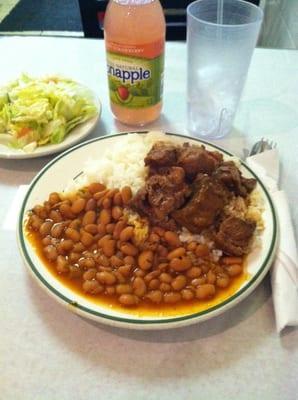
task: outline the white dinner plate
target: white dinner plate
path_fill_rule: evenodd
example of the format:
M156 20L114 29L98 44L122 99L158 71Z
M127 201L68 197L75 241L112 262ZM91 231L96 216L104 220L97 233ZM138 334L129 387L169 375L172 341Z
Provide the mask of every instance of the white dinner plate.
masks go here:
M27 238L25 232L24 225L27 213L34 205L43 203L51 192L61 192L69 181L81 173L84 162L89 158L98 158L105 149L118 140L119 135L112 135L94 139L80 144L66 151L47 164L33 180L23 201L20 212L17 231L19 247L23 258L33 276L45 290L68 309L82 316L110 325L134 329L153 329L174 328L200 322L219 315L238 303L250 294L260 283L269 269L273 260L277 243L278 230L277 219L271 198L264 185L249 167L242 163L241 168L243 176L257 178L257 185L264 205L263 218L266 226L261 235L261 245L256 247L248 256L247 265L248 278L233 295L218 304L203 311L190 314L167 317L163 316L140 316L122 309L115 310L89 300L65 286L51 273L38 257ZM198 144L203 143L209 151L219 150L226 158L232 154L212 144L182 135L170 134L182 143L186 141Z
M14 149L4 145L0 143L0 159L24 159L35 158L39 157L46 156L59 152L61 152L72 146L76 144L89 135L97 123L101 113L101 104L98 99L94 101L98 110L98 114L85 122L78 125L72 130L68 134L62 142L58 144L48 144L38 147L32 152L26 152L20 149Z

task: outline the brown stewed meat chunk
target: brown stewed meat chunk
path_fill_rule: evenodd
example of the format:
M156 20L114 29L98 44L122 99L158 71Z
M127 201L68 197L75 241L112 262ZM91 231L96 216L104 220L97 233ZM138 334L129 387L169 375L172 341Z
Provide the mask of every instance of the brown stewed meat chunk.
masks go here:
M215 236L215 241L218 247L223 250L227 254L237 256L241 256L245 254L249 251L249 245L256 227L255 221L245 220L235 217L228 217L222 221L220 225L219 230Z
M186 199L190 194L190 190L188 185L184 181L185 174L183 169L179 167L169 167L167 168L161 168L159 174L155 174L149 177L146 182L144 187L139 190L134 197L131 204L135 209L148 217L151 222L164 227L170 228L175 228L176 225L174 221L170 221L170 213L183 205Z
M187 178L192 179L199 173L211 174L220 163L222 160L222 156L220 153L207 151L204 146L190 145L189 143L185 143L179 148L178 155L178 165L182 167L185 171Z
M159 141L154 144L144 160L146 166L155 169L160 167L171 166L176 163L177 155L177 149L175 145L165 142Z
M214 174L229 190L234 192L235 194L240 196L245 197L255 188L256 184L256 179L250 179L243 177L240 171L237 167L234 162L228 161L223 163L215 170Z
M203 230L211 226L224 207L227 203L230 197L229 193L225 186L214 178L207 175L200 174L197 178L193 187L194 192L192 197L188 203L182 208L172 213L173 217L178 224L187 228L191 233L199 233Z

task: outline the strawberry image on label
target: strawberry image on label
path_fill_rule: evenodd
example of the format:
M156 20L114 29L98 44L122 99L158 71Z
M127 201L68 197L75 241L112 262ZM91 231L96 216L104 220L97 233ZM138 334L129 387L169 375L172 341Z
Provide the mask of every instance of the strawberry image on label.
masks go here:
M118 94L121 99L125 101L129 96L129 92L127 88L125 87L118 87L117 90Z

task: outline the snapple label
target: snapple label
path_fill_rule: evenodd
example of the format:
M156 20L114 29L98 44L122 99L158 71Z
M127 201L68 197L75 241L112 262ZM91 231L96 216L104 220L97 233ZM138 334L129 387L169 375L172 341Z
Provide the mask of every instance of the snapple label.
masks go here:
M163 85L164 55L164 45L163 41L160 41L142 46L125 45L112 42L107 42L107 69L110 98L112 103L124 106L130 108L141 108L155 105L162 100Z

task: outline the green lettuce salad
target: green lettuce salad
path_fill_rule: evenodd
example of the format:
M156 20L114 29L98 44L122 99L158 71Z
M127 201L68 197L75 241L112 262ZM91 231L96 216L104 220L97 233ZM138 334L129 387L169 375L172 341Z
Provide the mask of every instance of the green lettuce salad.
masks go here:
M91 92L87 88L72 80L56 76L52 76L41 78L33 78L23 74L20 78L12 82L6 86L0 88L0 143L16 149L22 149L27 152L33 151L37 146L41 146L47 144L57 144L63 141L70 131L78 125L97 115L98 111Z

